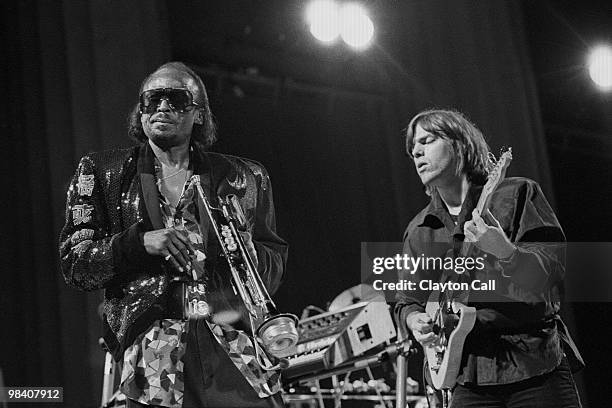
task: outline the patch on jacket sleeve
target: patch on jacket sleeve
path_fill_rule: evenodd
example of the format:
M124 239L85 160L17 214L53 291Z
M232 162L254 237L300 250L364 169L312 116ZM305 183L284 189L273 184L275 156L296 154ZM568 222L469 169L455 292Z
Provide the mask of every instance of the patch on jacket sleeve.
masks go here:
M94 185L94 174L81 174L78 178L77 189L78 187L78 194L82 196L91 196L93 191Z
M228 184L236 190L238 191L241 190L245 190L247 186L247 179L245 174L243 170L239 168L236 168L236 173L235 178L233 181L228 178L227 179Z
M246 190L247 186L247 180L246 171L245 167L240 165L236 163L233 163L234 172L233 177L234 175L234 180L230 180L233 174L229 174L226 178L227 182L234 190L238 191L242 190Z
M249 167L252 172L256 177L260 179L261 185L262 190L266 191L268 187L268 180L269 178L267 174L262 170L261 166L252 163L248 163Z
M92 205L86 204L79 204L72 207L73 218L73 222L75 226L83 223L87 223L91 221L94 208Z
M72 245L75 245L85 240L90 240L93 238L94 234L94 230L92 229L82 229L77 231L71 236L70 240Z

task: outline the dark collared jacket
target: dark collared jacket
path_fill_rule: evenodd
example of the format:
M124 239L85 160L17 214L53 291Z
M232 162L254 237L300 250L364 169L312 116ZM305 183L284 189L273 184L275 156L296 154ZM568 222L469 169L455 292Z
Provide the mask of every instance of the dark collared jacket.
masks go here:
M148 143L130 148L88 154L82 158L68 190L65 223L60 235L60 250L61 268L66 282L70 285L86 291L105 289L104 310L108 332L105 336L116 360L120 358L125 347L154 321L161 318L178 318L180 309L170 277L176 273L167 268L162 257L149 255L144 248L142 238L144 232L163 228L158 192L154 175L154 155ZM258 269L264 283L271 294L279 287L286 262L288 246L276 233L275 217L270 180L264 167L251 160L210 152L202 152L193 147L189 155L194 174L199 174L204 191L214 206L217 197L236 194L244 211L257 253ZM214 312L235 308L239 302L230 287L230 278L225 259L218 256L220 249L202 205L198 202L199 219L207 255L206 268L211 283L209 295Z
M560 362L565 352L573 368L578 368L584 363L558 314L563 293L563 278L565 270L564 234L554 213L537 183L525 178L506 178L491 196L488 208L501 225L505 233L518 248L508 260L498 260L474 247L468 256L484 258L485 269L471 273L471 278L487 282L490 278L496 281L496 292L483 294L470 291L468 304L477 308L477 321L465 342L458 382L482 385L511 383L552 371ZM404 235L404 253L414 256L446 257L450 253L456 255L464 240L463 225L470 220L483 186L472 185L455 224L438 193L434 190L430 203L409 224ZM405 318L412 312L424 310L430 292L424 291L400 292L395 310L396 318L401 328L406 331ZM429 279L437 282L445 278L444 271L429 270L417 272L417 277L411 276L410 280Z

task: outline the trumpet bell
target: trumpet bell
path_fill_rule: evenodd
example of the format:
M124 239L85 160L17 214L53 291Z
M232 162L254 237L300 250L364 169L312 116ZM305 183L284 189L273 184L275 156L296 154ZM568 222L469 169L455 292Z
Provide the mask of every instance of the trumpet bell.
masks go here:
M261 340L264 348L272 355L278 358L285 357L292 354L299 337L297 329L298 320L296 316L291 314L278 314L264 321L259 327L256 334Z

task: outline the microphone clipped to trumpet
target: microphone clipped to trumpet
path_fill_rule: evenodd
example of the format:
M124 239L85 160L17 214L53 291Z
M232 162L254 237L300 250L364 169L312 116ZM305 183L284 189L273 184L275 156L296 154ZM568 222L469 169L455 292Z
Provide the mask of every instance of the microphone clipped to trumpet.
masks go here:
M213 207L204 192L198 175L193 175L189 183L194 183L221 248L223 257L226 258L231 274L234 291L240 296L248 312L256 343L260 343L264 350L270 355L281 359L291 354L298 341L297 316L287 313L279 313L275 305L262 281L255 264L241 233L247 230L246 218L236 195L230 194L225 197L218 197L218 207Z

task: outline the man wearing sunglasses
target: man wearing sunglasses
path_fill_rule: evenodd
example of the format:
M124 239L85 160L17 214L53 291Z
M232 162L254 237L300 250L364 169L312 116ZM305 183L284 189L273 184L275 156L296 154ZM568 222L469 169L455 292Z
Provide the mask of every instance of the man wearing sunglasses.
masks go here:
M59 238L62 270L67 283L83 290L105 289L104 312L107 332L105 339L115 358L122 365L121 390L128 398L128 407L154 406L173 407L282 407L278 370L262 368L257 362L253 344L242 329L248 330L240 311L240 302L232 290L226 261L219 256L220 248L195 186L199 182L209 201L232 194L237 196L247 219L246 243L269 292L273 293L279 286L287 256L287 245L275 232L275 218L270 181L265 169L256 162L206 151L215 140L215 128L204 84L197 74L182 63L172 62L161 66L143 81L138 103L130 115L128 134L140 144L128 149L89 154L82 158L68 190L66 222Z

